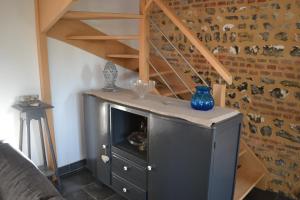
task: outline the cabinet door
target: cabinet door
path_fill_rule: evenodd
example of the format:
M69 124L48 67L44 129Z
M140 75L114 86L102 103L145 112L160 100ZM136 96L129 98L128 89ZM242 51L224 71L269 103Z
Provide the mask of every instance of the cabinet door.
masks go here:
M181 200L185 199L192 200L206 200L208 193L208 185L211 160L213 134L211 130L189 123L185 121L171 118L167 118L155 115L150 115L149 146L148 186L148 200ZM151 170L149 172L149 166L151 166Z
M97 179L106 184L110 184L110 162L104 163L100 156L106 154L111 159L110 151L109 128L109 104L102 101L96 97L88 95L84 95L84 113L85 135L86 140L87 162L87 166L93 174ZM105 145L107 149L103 149L103 145Z

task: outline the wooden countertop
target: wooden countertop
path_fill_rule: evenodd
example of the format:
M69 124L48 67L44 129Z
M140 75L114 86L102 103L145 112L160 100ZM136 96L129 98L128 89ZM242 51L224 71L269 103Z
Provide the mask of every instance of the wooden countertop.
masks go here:
M233 109L227 108L215 107L209 111L200 111L192 109L189 101L184 100L180 100L173 98L160 96L158 95L149 94L143 99L139 99L137 95L131 90L120 89L119 91L115 92L107 92L100 90L87 91L85 94L89 94L114 103L125 105L135 108L144 110L166 116L174 117L186 120L206 127L210 127L214 124L232 117L240 113L238 111Z

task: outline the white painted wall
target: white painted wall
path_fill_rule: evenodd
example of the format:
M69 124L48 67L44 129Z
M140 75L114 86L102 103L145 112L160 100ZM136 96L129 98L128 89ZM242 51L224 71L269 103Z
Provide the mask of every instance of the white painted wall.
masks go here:
M49 58L51 82L54 110L54 123L58 157L58 165L63 166L80 160L85 158L84 142L82 121L81 92L88 89L95 89L103 87L103 78L101 73L106 61L79 49L53 39L49 39ZM0 140L4 139L8 142L17 147L19 126L18 116L18 112L11 108L16 96L27 94L34 94L39 93L39 84L34 17L34 0L0 0L0 25L1 29L0 46ZM121 7L115 2L125 2L122 0L81 0L76 6L77 10L82 6L90 5L90 8L104 7L113 9L115 5L119 9L124 8L125 11L132 12L131 7L136 8L132 3L137 0L128 0L127 4L122 3ZM136 78L136 74L119 67L119 85L126 86L131 78ZM41 156L39 146L39 137L33 138L33 161L39 165L41 162ZM124 30L124 25L120 20L118 25L111 26L105 25L113 32L117 34L116 30ZM34 135L38 135L36 123L33 125ZM132 25L126 24L126 28L131 30L130 26L133 26L132 30L137 27ZM83 7L83 10L88 8Z
M58 165L63 166L85 158L85 151L82 119L81 102L81 98L80 94L83 90L100 88L104 86L102 72L106 61L79 49L58 41L51 39L48 41L49 47L49 57L52 92L53 96L54 114L54 122L58 155ZM138 13L139 9L139 0L86 0L81 0L73 5L72 10L107 12L115 12ZM89 24L108 34L136 34L138 31L138 24L137 20L100 20L95 21L88 21ZM136 78L136 74L122 68L118 68L119 74L119 81L117 84L123 87L127 86L131 79ZM137 46L136 42L129 42L128 44L134 47Z
M53 39L49 39L49 61L51 68L50 72L51 78L51 84L53 97L54 113L54 124L58 156L58 165L63 166L85 158L85 151L82 118L82 100L81 92L90 89L99 89L103 87L104 83L102 71L107 61L59 41ZM124 87L124 86L128 86L131 79L136 78L136 74L123 68L118 67L119 76L117 85Z
M27 94L39 94L39 77L37 59L34 14L34 7L33 0L0 0L0 82L0 140L4 139L17 148L18 143L19 121L18 112L11 107L15 100L16 96ZM33 160L39 160L38 147L37 149L38 140L33 140L34 151L33 152ZM33 127L36 131L36 123L34 123ZM34 131L33 134L37 134Z

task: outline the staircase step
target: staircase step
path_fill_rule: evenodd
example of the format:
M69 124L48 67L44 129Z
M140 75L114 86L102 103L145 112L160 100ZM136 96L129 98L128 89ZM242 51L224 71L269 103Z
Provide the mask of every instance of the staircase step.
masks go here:
M114 40L101 41L87 40L68 40L67 37L73 35L104 35L104 33L83 22L80 20L69 20L61 19L47 32L47 36L58 40L81 49L86 51L94 55L102 58L106 58L107 54L113 54L126 52L128 54L139 54L138 50L128 46L120 41ZM138 65L138 60L130 59L114 59L114 63L123 66L123 67L133 71L137 71Z
M170 97L174 95L167 87L165 88L157 88L161 95L164 96ZM189 90L188 89L184 89L176 90L171 84L170 87L175 91L173 92L177 95L188 93L189 93Z
M167 76L164 76L164 78L169 85L173 90L176 95L180 95L188 93L190 93L189 89L184 86L180 81L176 75L173 71L172 69L170 73L170 69L166 69L158 71L162 73L164 73L165 72ZM158 84L156 85L160 87L157 87L158 90L162 96L166 96L170 97L175 96L165 84L163 80L161 80L160 76L154 76L150 78L154 79Z
M107 57L112 58L117 58L132 59L138 59L139 57L139 55L135 54L111 54L107 55Z
M240 167L237 171L236 177L236 187L234 195L234 200L240 200L244 199L247 195L256 185L259 181L261 181L265 174L263 171L255 171L255 169L247 167L247 165L245 162L243 165L242 163Z
M178 95L187 93L191 92L187 89L183 89L183 90L174 91L175 94ZM174 93L170 92L165 95L166 96L173 96L173 94Z
M72 40L138 40L140 36L138 35L114 35L116 36L108 35L100 35L96 36L68 36L67 39Z
M239 157L243 156L247 151L243 145L241 144L239 151Z
M63 19L67 19L82 20L87 20L106 19L141 19L143 16L144 15L125 13L112 13L94 12L76 11L68 11L63 17Z
M171 70L166 71L160 72L160 75L164 76L165 75L173 74L174 72ZM159 74L155 72L150 74L150 78L158 77L159 75Z

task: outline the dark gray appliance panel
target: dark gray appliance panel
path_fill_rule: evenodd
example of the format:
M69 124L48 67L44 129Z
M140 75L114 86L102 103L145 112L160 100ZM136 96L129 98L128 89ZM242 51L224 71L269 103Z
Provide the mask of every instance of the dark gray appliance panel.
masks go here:
M118 193L125 197L126 199L131 200L147 200L146 193L144 190L142 190L134 185L133 185L124 179L113 173L112 178L112 188Z
M229 200L233 199L235 185L234 183L236 171L232 169L236 169L238 154L241 124L242 118L242 113L236 116L219 123L213 126L214 129L217 134L215 134L215 148L213 156L213 162L210 185L210 192L209 199L216 200L220 199L225 200Z
M149 147L149 165L152 169L148 173L148 200L181 200L185 199L190 200L203 200L208 198L208 186L211 161L213 133L211 129L204 128L195 125L183 120L162 117L154 114L150 114Z
M88 168L98 180L102 181L105 184L110 184L111 182L110 163L112 162L104 163L101 159L101 155L106 154L111 159L111 153L109 135L109 103L101 101L99 98L89 95L84 95L84 119L86 140L87 160L87 166ZM107 150L103 149L104 144Z
M98 132L99 131L98 122L99 115L96 109L94 109L98 107L98 99L95 97L88 95L84 95L83 97L84 113L84 130L86 137L86 142L87 164L87 168L91 171L94 176L96 176L97 170L96 163L97 157L97 153L100 145L99 141L100 143Z
M117 155L113 154L112 157L112 172L125 179L129 181L136 186L144 190L146 190L146 168L141 166L136 165L134 162L128 160Z

